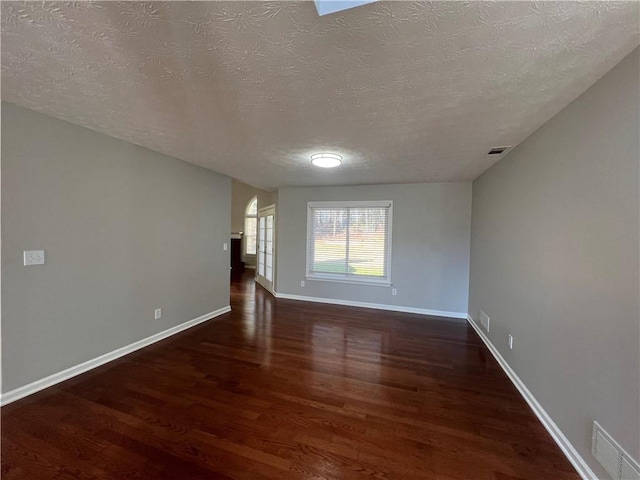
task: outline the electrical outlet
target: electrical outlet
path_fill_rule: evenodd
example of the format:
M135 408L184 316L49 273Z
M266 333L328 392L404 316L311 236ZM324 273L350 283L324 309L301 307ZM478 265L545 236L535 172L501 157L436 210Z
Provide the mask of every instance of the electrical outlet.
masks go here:
M23 260L24 266L41 265L45 263L45 255L44 250L38 250L34 251L23 251Z
M510 334L508 334L508 343L509 349L513 349L513 336Z
M305 287L305 282L304 280L300 282L300 286L303 287Z
M397 289L395 288L393 288L391 293L392 293L393 296L396 296L397 294Z
M223 243L223 250L226 251L228 250L228 243L224 242L226 243Z
M162 314L162 309L160 308L156 308L154 314L154 319L157 320L161 318Z
M479 313L479 317L480 325L488 332L489 332L490 318L484 311L480 310Z

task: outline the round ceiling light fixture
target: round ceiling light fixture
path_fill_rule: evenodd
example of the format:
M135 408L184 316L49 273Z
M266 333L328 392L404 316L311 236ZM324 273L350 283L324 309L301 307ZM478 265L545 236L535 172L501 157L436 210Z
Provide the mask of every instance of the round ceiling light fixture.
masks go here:
M311 155L311 163L315 166L323 168L334 168L340 166L342 163L342 156L334 153L318 153Z

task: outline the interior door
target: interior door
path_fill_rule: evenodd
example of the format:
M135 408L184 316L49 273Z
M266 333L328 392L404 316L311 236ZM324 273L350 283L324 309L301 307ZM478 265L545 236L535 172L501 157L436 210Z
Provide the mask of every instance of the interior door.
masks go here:
M275 274L275 206L270 206L258 211L258 253L256 275L256 281L269 291L273 293L273 289Z

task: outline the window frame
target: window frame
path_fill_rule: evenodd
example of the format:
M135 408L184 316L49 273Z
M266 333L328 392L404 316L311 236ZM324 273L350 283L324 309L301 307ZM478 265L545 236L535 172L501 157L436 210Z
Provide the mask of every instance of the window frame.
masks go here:
M385 201L316 201L307 203L307 224L306 247L306 255L305 280L346 283L351 284L377 286L392 286L392 274L391 270L392 260L393 204L393 200ZM379 278L363 275L328 273L323 273L311 272L312 256L313 210L317 208L379 208L381 207L388 208L388 212L386 238L387 239L385 256L386 266L386 276L383 278Z
M245 208L244 213L244 231L245 229L243 252L244 255L249 257L257 255L258 247L257 243L258 239L258 211L257 196L255 196L250 199ZM247 219L255 219L256 223L256 230L255 241L256 251L252 253L248 252L248 241L247 243L248 235L246 234L247 226ZM249 209L254 202L256 203L256 213L252 214L248 213Z

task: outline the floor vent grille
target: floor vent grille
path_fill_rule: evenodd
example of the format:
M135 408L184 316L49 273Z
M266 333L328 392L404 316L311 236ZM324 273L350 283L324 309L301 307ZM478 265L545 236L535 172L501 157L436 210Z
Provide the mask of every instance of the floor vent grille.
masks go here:
M594 456L614 480L640 480L640 465L630 456L621 447L596 421L593 425L592 446L592 452Z

